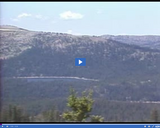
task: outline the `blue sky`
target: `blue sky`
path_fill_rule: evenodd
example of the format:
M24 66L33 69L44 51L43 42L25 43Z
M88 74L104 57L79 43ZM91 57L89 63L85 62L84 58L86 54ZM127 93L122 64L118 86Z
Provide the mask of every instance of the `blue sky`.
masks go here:
M102 35L106 34L117 35L160 35L160 2L0 2L0 9L1 7L0 14L0 25L13 25L31 30L40 31L56 32L67 33L78 35Z

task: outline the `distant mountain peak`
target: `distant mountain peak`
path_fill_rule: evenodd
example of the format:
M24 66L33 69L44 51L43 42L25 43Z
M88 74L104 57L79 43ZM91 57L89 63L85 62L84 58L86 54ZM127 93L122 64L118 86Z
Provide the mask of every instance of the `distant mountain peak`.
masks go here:
M10 25L0 25L0 31L29 31L29 30L21 28L16 26Z

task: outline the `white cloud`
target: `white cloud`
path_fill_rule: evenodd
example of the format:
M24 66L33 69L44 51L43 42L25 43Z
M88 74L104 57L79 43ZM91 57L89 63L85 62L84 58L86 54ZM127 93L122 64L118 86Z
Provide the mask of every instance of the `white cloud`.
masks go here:
M66 20L71 19L82 19L84 16L82 14L69 11L67 11L60 14L60 16L61 18Z
M65 33L72 34L73 31L71 30L69 30Z
M22 13L20 14L15 18L11 18L12 21L17 22L21 20L23 18L27 17L31 17L32 15L33 14L26 13Z
M21 14L20 14L16 17L18 18L31 17L32 15L27 13L23 13Z
M67 34L78 35L82 35L82 34L75 32L72 31L74 30L67 30L66 34L67 32Z
M26 13L22 13L20 14L15 18L11 18L11 20L15 22L20 21L21 21L21 19L29 17L34 18L40 20L47 20L50 18L48 16L44 16L39 14L32 14Z

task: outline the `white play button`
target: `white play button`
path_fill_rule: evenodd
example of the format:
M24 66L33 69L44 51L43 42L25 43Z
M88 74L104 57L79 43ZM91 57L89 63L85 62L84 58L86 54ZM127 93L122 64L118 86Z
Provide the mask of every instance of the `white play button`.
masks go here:
M86 66L86 58L75 58L75 66Z
M83 63L81 62L83 61L79 60L79 64Z

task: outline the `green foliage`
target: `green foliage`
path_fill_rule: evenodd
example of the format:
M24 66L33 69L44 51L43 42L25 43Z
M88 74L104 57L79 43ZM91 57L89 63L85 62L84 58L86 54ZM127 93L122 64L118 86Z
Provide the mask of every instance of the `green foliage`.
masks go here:
M92 115L94 116L91 116L91 122L103 122L104 120L104 118L100 116L96 115Z
M155 109L151 111L151 120L155 122L158 122L159 120L159 116L158 111L159 110Z
M77 97L75 92L72 88L71 90L71 95L69 96L67 106L71 108L71 111L66 111L68 112L63 113L63 117L66 121L70 121L81 122L86 120L86 117L87 119L90 115L88 114L92 111L92 107L93 101L91 97L92 96L92 92L90 91L89 95L87 97L86 92L84 92L82 93L82 97Z
M51 110L43 112L42 114L43 116L44 122L58 122L62 121L62 119L59 111L55 110L56 109L51 109Z
M24 113L22 109L16 106L13 106L11 104L7 110L3 110L2 115L2 122L28 122L29 120L29 116Z
M141 121L141 122L150 120L151 122L151 117L150 113L155 107L160 112L159 103L142 103L146 101L150 101L158 99L160 95L159 90L160 89L159 85L160 81L159 77L155 77L152 82L140 83L140 81L135 82L132 79L132 83L122 81L122 84L115 80L111 82L117 82L113 85L108 82L101 83L98 86L96 83L84 81L49 81L51 82L45 81L29 81L21 79L3 79L2 83L3 87L3 108L6 109L9 104L13 104L22 107L30 116L34 116L29 120L37 119L37 122L43 121L42 119L38 119L37 115L42 115L38 118L43 118L42 112L51 110L54 105L60 113L63 113L67 109L66 106L67 100L65 98L69 96L70 92L68 91L70 86L68 85L72 85L79 95L83 90L87 90L92 89L93 93L94 103L92 108L91 114L96 115L100 115L104 117L105 121L110 122L110 121L125 122L129 121L131 122L135 122ZM140 101L136 103L130 101L130 100L135 101ZM147 80L141 80L146 82ZM129 97L128 99L125 97Z

